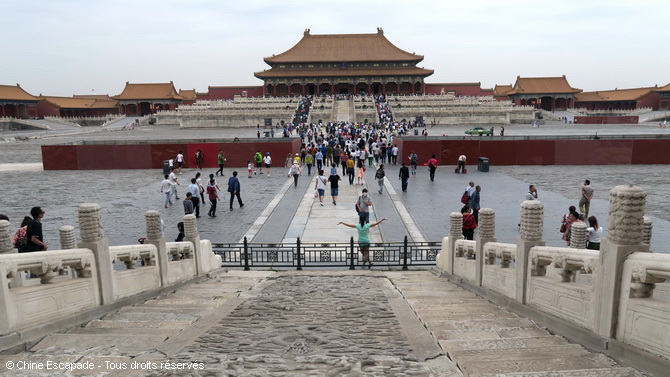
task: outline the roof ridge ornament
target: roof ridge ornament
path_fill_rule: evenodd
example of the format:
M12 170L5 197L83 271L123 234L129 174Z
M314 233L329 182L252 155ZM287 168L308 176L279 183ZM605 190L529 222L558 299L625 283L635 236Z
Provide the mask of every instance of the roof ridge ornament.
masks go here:
M304 36L310 36L310 29L308 28L306 28L304 32Z
M377 34L380 35L384 35L384 33L382 27L377 27Z

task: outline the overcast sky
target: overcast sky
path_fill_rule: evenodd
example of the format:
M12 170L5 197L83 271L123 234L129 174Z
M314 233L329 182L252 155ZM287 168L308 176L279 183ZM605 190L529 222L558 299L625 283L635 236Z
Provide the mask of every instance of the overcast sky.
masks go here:
M32 0L34 1L3 1L0 26L1 35L0 84L21 86L32 95L119 94L127 81L137 83L173 81L177 89L194 89L204 93L208 86L237 85L262 85L252 72L269 68L262 58L286 51L300 40L306 27L314 34L376 33L376 27L382 27L387 38L400 49L426 56L419 65L436 72L425 80L430 83L480 82L485 89L498 84L513 84L517 77L566 76L572 86L588 91L670 84L670 24L670 0L564 0L560 1L494 0L402 0L261 1L253 0L114 0Z

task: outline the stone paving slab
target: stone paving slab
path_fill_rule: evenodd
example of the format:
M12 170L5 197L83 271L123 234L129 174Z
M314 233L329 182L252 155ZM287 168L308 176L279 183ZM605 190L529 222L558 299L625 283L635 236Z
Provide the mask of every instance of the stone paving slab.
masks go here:
M558 374L552 371L532 372L505 373L503 377L586 377L645 377L646 375L632 368L621 367L619 368L599 368L575 370L563 370ZM493 373L485 373L479 374L479 377L502 377L500 373L495 372Z
M569 343L564 338L556 336L540 336L542 337L528 338L487 339L467 339L445 340L438 340L441 347L447 352L459 350L476 350L514 348L530 348L557 345L563 345Z
M167 339L167 336L141 334L143 335L120 334L122 335L108 334L78 334L70 333L64 334L56 333L48 336L30 349L33 351L46 350L50 348L65 349L72 351L83 351L93 348L98 347L103 344L107 346L121 348L128 352L140 352L149 349L155 348L161 343Z
M617 365L606 357L600 354L589 354L577 357L571 356L562 357L560 356L551 356L542 358L519 360L513 359L509 360L502 358L494 361L474 360L470 362L459 363L460 368L466 376L473 377L488 373L506 374L512 372L541 372L549 370L556 371L560 371L566 369L586 369L609 368L615 367Z
M500 328L500 329L509 327L514 328L534 328L536 325L531 321L525 318L521 318L503 319L499 318L493 319L484 319L486 320L465 318L461 320L444 320L432 321L427 325L432 331L447 330L470 330L487 329L493 327Z
M188 327L194 321L172 321L168 322L150 321L136 321L138 320L130 321L120 320L116 321L106 320L95 320L88 323L87 327L92 328L156 328L180 330Z
M470 362L498 360L504 359L508 360L512 359L521 360L543 358L580 356L589 354L589 351L580 345L576 344L567 344L565 345L543 347L535 347L531 349L525 348L510 348L500 349L478 350L465 350L449 352L450 358L458 360L459 363L466 362Z

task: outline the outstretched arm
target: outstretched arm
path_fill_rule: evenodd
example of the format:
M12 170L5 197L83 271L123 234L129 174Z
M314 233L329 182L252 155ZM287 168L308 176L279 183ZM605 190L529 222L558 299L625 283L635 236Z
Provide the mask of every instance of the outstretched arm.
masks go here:
M370 227L374 227L378 225L384 221L388 219L386 218L382 218L382 219L374 223L370 224Z
M353 224L346 223L342 222L340 222L336 225L344 225L351 228L355 228L356 226Z

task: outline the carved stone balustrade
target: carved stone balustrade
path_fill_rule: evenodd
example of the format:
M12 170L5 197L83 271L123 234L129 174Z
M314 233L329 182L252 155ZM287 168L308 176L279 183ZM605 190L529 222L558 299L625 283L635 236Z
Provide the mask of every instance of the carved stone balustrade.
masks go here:
M586 248L586 243L588 239L587 225L583 222L577 222L570 225L570 247L577 249L582 249Z
M11 226L9 221L5 220L0 220L0 254L11 253L16 252L12 244L11 230Z
M570 282L574 272L580 270L585 273L593 273L597 268L600 251L583 249L578 250L554 247L537 246L530 249L531 269L531 276L546 276L546 266L552 265L560 270L558 274L562 277L562 282Z
M650 245L651 240L652 236L653 223L651 218L647 216L643 216L643 236L642 243L649 245Z
M484 250L484 255L485 261L487 265L491 265L495 264L496 259L500 259L500 268L509 268L511 262L514 262L516 259L516 244L510 244L494 242L490 242L485 245Z
M110 247L110 255L114 261L118 260L123 262L128 270L135 269L138 261L142 261L145 266L155 266L157 255L156 247L152 245L127 245L125 246L120 246Z
M476 242L474 241L461 239L456 241L455 246L456 253L455 254L456 257L464 257L468 259L475 259L475 250Z

